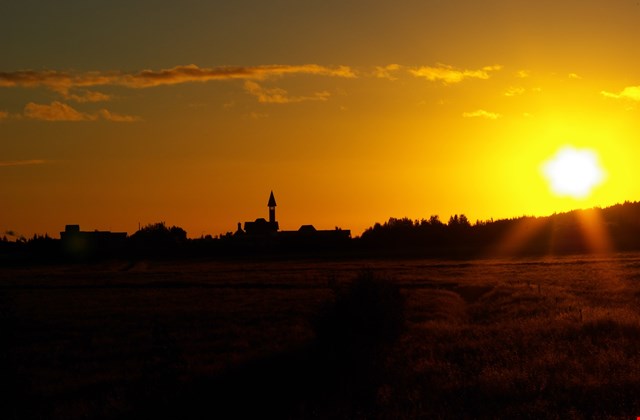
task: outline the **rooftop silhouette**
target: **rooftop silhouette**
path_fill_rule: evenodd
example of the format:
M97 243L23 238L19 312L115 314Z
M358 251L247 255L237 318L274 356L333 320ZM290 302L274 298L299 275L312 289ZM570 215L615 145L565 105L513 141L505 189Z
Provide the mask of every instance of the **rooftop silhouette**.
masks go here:
M313 225L309 224L302 225L298 230L292 231L280 231L279 227L279 223L276 219L276 207L277 205L273 191L271 191L269 197L267 205L268 209L268 221L264 218L258 218L253 221L244 222L244 229L242 229L242 225L239 221L234 237L243 240L251 241L256 239L267 240L273 243L281 243L303 245L309 245L321 243L326 243L342 241L348 241L351 237L351 231L342 229L328 230L318 230Z

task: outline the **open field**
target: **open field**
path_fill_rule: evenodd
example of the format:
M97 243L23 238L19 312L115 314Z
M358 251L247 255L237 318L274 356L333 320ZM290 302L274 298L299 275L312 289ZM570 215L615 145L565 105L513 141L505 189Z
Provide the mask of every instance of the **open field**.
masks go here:
M1 331L0 372L12 391L2 396L2 418L134 418L144 414L190 417L229 418L274 412L283 418L633 418L640 415L640 254L622 254L613 256L577 256L542 259L465 261L403 260L390 261L162 262L113 263L0 270ZM329 309L336 291L359 276L363 269L399 287L404 303L404 325L400 334L372 351L343 342L318 346L318 318ZM380 298L383 312L388 303Z

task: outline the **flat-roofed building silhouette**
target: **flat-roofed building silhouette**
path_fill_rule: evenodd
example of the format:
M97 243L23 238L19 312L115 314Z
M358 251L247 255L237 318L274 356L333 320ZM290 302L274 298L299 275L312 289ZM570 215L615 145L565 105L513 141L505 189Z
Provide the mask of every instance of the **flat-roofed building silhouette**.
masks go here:
M61 242L63 251L69 255L81 257L98 254L102 255L122 251L126 245L127 232L93 231L81 231L78 224L65 225L65 230L60 233Z

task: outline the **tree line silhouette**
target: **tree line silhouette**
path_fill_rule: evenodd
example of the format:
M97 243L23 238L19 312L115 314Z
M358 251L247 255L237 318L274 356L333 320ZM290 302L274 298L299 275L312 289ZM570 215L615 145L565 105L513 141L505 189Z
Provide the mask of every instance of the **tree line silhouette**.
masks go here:
M398 253L417 253L429 256L448 257L521 256L616 251L620 252L640 250L640 202L626 202L609 207L578 210L541 217L525 216L508 219L477 221L472 225L464 214L451 216L447 223L443 223L438 216L432 216L428 219L416 220L391 218L383 224L378 223L364 231L359 240L361 248L371 250L394 250Z
M455 214L445 223L435 214L426 219L392 218L383 223L377 223L364 231L360 237L332 242L314 240L311 236L307 241L283 242L275 237L239 238L232 233L189 239L185 230L176 226L168 227L162 222L146 225L114 247L99 243L88 244L77 252L70 252L59 239L52 238L48 235L36 235L11 241L5 235L0 241L0 263L118 258L163 258L298 255L310 256L325 255L364 257L368 256L458 258L541 255L614 251L640 251L640 202L626 202L609 207L578 210L541 217L525 216L508 219L478 221L471 223L465 214Z

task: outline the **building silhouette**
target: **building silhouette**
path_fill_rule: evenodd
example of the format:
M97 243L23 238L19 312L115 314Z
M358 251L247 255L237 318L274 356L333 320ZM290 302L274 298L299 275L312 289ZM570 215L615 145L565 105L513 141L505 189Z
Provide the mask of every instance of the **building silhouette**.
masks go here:
M269 223L277 224L275 213L275 207L277 206L273 193L273 191L271 191L268 203L269 213Z
M272 190L267 205L269 209L269 221L263 218L259 218L252 222L249 221L244 223L244 233L251 236L273 236L279 231L279 225L276 219L276 206L277 206ZM238 222L238 233L242 233L241 224Z
M65 225L65 231L60 233L62 249L65 254L71 256L83 257L91 255L107 255L112 253L119 252L125 247L127 238L127 232L93 231L81 231L79 225Z
M261 240L276 244L293 246L316 245L329 245L347 242L351 237L351 231L338 228L334 230L318 230L313 225L309 224L302 225L298 230L290 231L279 231L279 223L276 219L276 208L277 204L272 190L267 205L269 219L259 218L254 221L248 221L244 223L244 229L242 229L242 224L238 222L238 227L234 236L249 241Z

